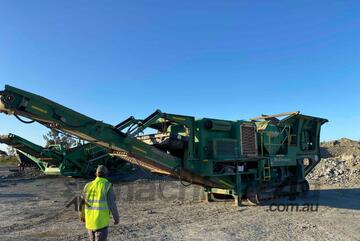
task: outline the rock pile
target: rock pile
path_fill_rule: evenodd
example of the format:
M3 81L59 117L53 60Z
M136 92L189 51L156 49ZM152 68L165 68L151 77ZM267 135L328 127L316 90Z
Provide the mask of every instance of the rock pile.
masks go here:
M308 176L308 180L324 183L330 184L339 183L360 183L360 144L359 142L344 138L339 140L321 143L321 149L322 159L321 161Z

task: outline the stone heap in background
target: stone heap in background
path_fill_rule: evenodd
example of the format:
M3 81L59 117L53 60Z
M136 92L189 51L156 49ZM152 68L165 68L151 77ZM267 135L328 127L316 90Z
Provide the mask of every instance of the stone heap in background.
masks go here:
M360 143L346 138L342 138L342 139L334 141L325 142L321 143L321 150L322 160L307 177L311 181L330 184L339 183L360 183Z

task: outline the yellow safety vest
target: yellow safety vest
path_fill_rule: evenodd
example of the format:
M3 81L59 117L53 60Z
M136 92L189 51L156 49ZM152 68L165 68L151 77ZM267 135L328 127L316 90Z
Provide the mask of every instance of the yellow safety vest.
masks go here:
M97 177L95 180L87 184L84 189L85 195L85 218L86 228L90 230L98 230L108 226L110 221L110 212L107 201L107 194L112 184L105 178Z

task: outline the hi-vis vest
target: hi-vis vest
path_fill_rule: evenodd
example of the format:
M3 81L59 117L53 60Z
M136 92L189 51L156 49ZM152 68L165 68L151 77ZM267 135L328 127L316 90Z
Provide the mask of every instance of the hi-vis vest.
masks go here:
M110 212L107 201L107 194L112 184L105 178L97 177L95 180L87 184L84 189L85 195L85 216L86 228L90 230L97 230L108 226L110 221Z

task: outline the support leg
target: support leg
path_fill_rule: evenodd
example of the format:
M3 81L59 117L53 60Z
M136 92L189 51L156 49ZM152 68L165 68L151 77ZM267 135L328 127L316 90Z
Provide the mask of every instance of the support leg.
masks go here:
M242 199L241 201L241 196L237 195L233 195L235 203L235 206L240 207L241 205Z
M206 202L212 202L213 201L212 194L211 192L205 192L205 198Z

